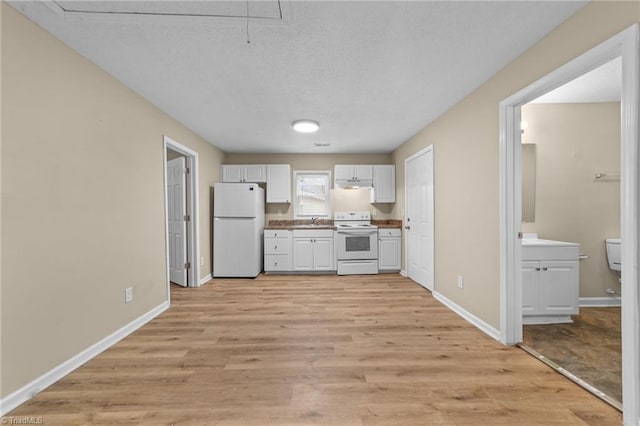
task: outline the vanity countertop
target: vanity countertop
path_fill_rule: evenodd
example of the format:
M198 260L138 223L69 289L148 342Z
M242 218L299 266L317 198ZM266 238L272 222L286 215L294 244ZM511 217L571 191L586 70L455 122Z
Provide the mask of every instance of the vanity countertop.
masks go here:
M576 247L580 245L577 243L559 241L534 238L525 238L521 240L522 242L522 246L537 246L560 247Z

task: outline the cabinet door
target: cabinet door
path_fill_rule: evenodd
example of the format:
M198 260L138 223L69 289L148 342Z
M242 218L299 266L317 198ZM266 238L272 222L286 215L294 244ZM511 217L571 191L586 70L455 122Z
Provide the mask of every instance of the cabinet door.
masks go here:
M267 203L291 203L291 174L289 164L284 165L267 165L267 176L266 199Z
M540 262L534 261L522 261L522 311L523 315L536 315L540 313Z
M247 182L263 183L266 182L266 165L245 165L245 172L244 181Z
M351 180L355 177L354 173L353 166L349 165L335 165L334 172L334 179L337 180Z
M334 261L333 238L315 238L314 241L313 254L313 258L314 270L335 270Z
M314 250L312 239L308 238L293 238L293 269L296 271L308 271L313 270Z
M540 263L541 267L540 290L540 305L542 314L555 315L569 315L578 313L579 297L579 288L578 265L578 261L544 261Z
M373 166L371 165L356 165L354 166L353 167L353 171L354 177L358 180L372 180L373 178Z
M371 191L372 196L371 203L395 203L395 165L375 165L373 168L373 187Z
M244 167L237 165L222 165L222 182L242 182L244 178Z
M400 270L401 244L401 238L379 238L378 263L378 270Z

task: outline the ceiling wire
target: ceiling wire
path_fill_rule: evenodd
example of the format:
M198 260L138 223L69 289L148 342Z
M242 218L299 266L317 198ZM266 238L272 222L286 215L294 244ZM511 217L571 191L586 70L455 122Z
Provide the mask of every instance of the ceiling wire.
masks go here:
M250 39L249 24L249 0L246 0L246 40L247 44L250 44L251 43Z

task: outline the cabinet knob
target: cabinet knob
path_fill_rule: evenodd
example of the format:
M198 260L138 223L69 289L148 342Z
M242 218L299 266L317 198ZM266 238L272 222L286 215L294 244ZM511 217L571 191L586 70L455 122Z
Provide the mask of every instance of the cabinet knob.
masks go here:
M546 267L541 268L544 270L542 271L546 271L549 269Z
M535 271L540 271L541 268L539 267L534 268L537 270Z
M277 249L277 245L273 247L275 248L274 249L278 250Z

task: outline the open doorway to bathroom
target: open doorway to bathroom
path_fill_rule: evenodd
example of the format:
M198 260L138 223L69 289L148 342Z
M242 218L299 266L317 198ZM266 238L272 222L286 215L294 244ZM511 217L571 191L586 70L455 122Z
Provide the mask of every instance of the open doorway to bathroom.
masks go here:
M621 58L618 57L521 107L522 177L522 229L524 236L522 243L523 285L523 348L553 366L572 375L617 408L622 409L621 324L621 288L619 279L620 259L610 259L618 250L607 250L620 236L620 145Z
M639 424L640 417L640 309L639 271L637 267L640 256L638 243L640 235L640 152L638 145L640 110L640 25L635 24L506 98L500 102L500 336L500 341L506 344L517 344L523 342L523 315L525 311L523 294L525 277L523 260L522 207L521 156L522 147L521 118L522 107L549 92L617 58L622 57L622 75L620 111L620 183L621 291L622 412L625 424ZM571 317L573 307L568 304L560 304L558 315ZM570 265L565 265L560 274L566 278L572 275ZM560 372L571 378L571 374L558 367ZM541 270L551 270L548 265L540 265ZM607 173L593 170L593 179L599 173ZM579 296L579 292L575 292L574 299Z

